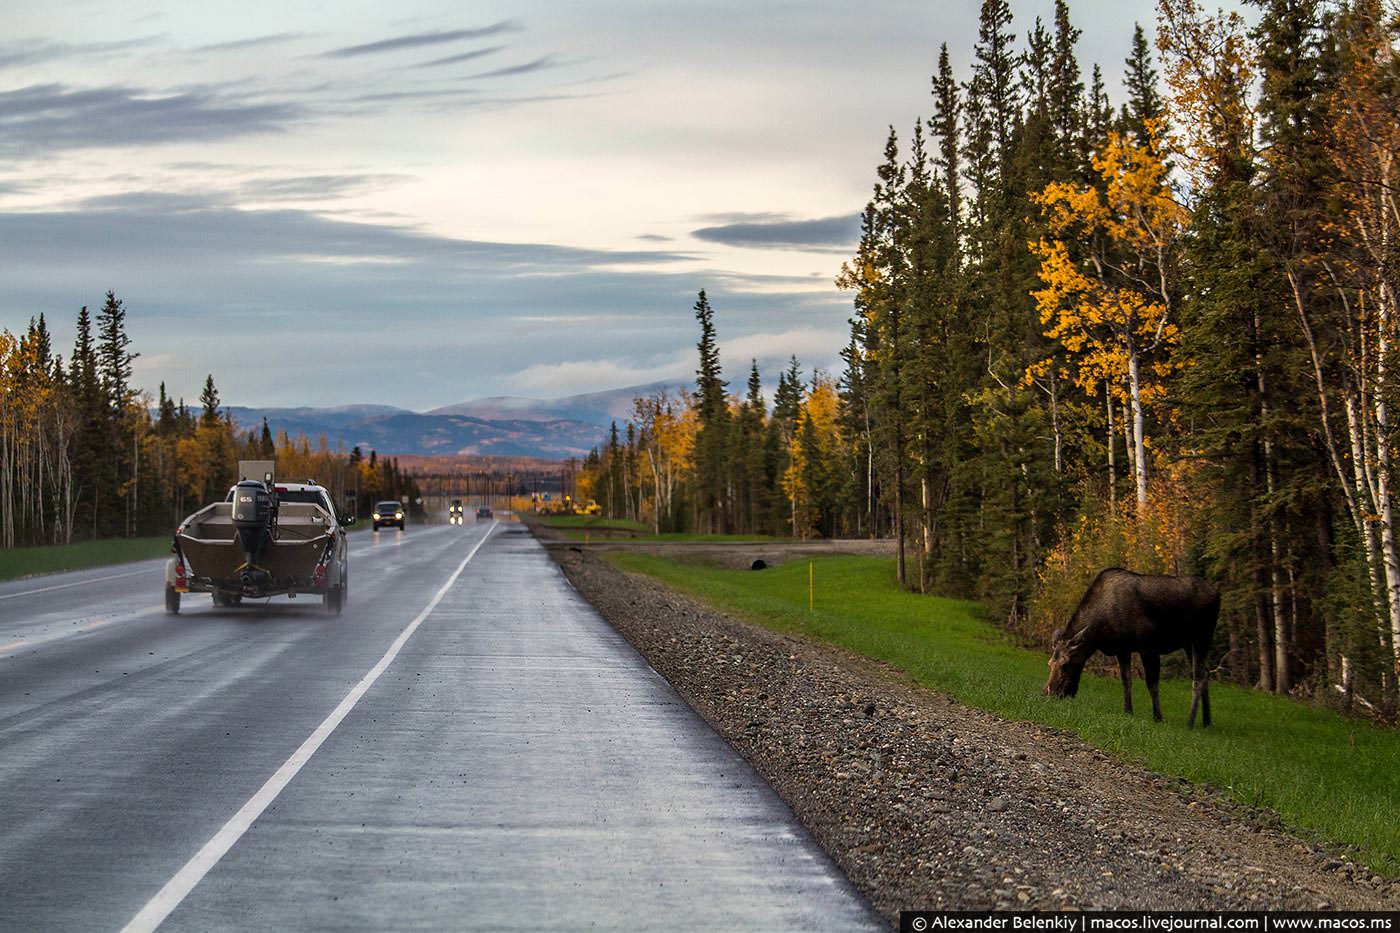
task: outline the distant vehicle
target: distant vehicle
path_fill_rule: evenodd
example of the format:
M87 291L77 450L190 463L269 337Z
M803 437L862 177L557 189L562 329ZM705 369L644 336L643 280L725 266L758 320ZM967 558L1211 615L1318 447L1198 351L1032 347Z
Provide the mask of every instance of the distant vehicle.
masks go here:
M233 607L247 598L307 595L322 597L327 614L340 615L348 592L347 540L343 529L353 523L353 517L342 520L334 508L328 490L314 482L269 484L266 480L243 480L233 486L225 500L211 504L184 519L175 534L165 576L165 605L167 613L179 613L182 594L208 591L217 607Z
M493 519L493 514L492 509L488 506L479 506L476 511L476 519L478 520Z
M384 526L396 526L402 531L405 527L405 513L404 506L396 500L388 500L376 503L372 514L373 528L375 532Z
M458 525L463 524L464 520L463 502L459 499L454 499L450 501L449 510L449 524Z

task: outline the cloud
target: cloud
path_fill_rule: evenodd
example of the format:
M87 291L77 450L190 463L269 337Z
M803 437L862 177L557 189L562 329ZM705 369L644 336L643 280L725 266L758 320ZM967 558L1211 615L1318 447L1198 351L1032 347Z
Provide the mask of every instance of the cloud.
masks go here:
M269 46L307 38L308 34L296 32L284 32L199 46L194 51L199 52L221 52L238 51Z
M0 233L10 274L0 298L0 327L20 328L39 311L47 312L61 352L71 348L73 314L111 288L126 301L137 360L136 383L152 390L162 380L172 394L195 399L207 373L213 373L226 400L242 404L331 404L375 400L421 409L518 385L557 395L694 375L694 292L709 286L728 379L740 382L753 355L775 373L790 352L798 353L805 367L832 365L844 341L850 300L834 290L788 290L693 268L694 256L670 248L600 249L540 243L457 239L399 224L358 222L298 209L239 210L230 205L237 190L202 194L142 191L88 200L67 211L0 213ZM392 335L396 352L390 370L363 362L377 335ZM287 190L336 190L343 182L332 176L288 176ZM829 327L828 360L819 355L823 341L807 334ZM297 333L313 338L318 351L309 353Z
M421 63L407 67L416 68L424 68L448 65L469 61L484 57L504 50L507 46L492 46Z
M694 378L697 361L693 346L686 347L639 360L612 356L565 360L528 366L505 380L512 391L558 396L593 390L603 386L623 386L662 382L689 384ZM805 375L810 376L814 367L826 371L836 365L845 334L836 330L826 331L808 327L774 332L759 332L720 340L720 354L730 393L739 393L752 361L756 361L761 372L775 373L786 368L790 358L796 356Z
M154 35L118 41L94 43L73 43L42 40L25 40L0 43L0 70L19 67L28 67L53 61L82 56L86 57L106 55L150 46L162 40L163 36Z
M258 179L243 183L237 189L241 200L256 201L282 201L315 200L347 197L379 189L408 179L412 176L388 173L367 174L327 174Z
M82 89L54 83L0 92L0 153L24 156L51 150L137 146L193 140L205 141L279 131L303 115L301 108L290 104L257 102L253 103L226 100L204 90L164 95L140 89L116 86Z
M689 355L674 354L657 361L641 364L617 358L577 360L532 365L510 377L506 382L512 391L558 396L573 394L582 390L645 384L655 382L688 382L693 376L694 362Z
M775 215L760 215L763 219L734 222L692 230L692 235L699 239L728 246L775 249L797 249L826 248L846 250L855 248L860 236L860 221L858 213L811 220L778 219Z
M305 211L287 209L254 211L233 209L222 194L178 194L146 191L88 199L72 212L0 213L0 241L7 242L7 258L20 262L27 256L35 262L54 262L53 243L74 255L101 255L114 264L139 259L144 266L154 255L163 261L186 255L201 262L215 262L226 268L272 263L372 259L384 262L483 264L518 274L581 270L618 264L654 265L690 258L687 254L660 250L603 250L535 243L515 243L459 239L420 232L406 227L348 222ZM340 176L312 176L288 181L291 187L334 189ZM395 176L344 176L347 184L381 180Z
M518 31L523 28L517 20L503 20L481 28L433 32L405 35L363 44L345 47L324 53L324 57L340 58L396 51L486 37L512 31Z
M470 79L474 80L510 76L531 73L556 66L553 56L545 56L527 63L505 67L472 75Z

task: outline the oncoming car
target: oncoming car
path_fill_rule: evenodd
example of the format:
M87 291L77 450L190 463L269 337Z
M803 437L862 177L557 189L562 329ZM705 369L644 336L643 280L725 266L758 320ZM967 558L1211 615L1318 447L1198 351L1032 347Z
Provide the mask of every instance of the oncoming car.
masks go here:
M384 526L396 526L402 531L405 527L405 513L404 506L398 501L390 500L376 503L372 515L373 529L377 531Z
M449 524L456 525L461 525L464 521L463 505L461 499L454 499L450 501L449 510Z

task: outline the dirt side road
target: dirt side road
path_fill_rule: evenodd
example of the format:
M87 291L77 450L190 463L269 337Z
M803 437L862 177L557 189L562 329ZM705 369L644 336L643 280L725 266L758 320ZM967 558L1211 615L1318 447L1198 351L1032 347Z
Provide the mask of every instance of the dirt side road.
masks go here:
M641 576L622 573L588 550L557 542L549 547L574 585L774 787L874 906L894 924L901 908L1004 909L1238 909L1397 908L1400 886L1338 854L1288 835L1270 812L1246 810L1187 784L1127 766L1071 736L1029 723L1005 721L918 687L891 668L835 648L787 637L725 616Z

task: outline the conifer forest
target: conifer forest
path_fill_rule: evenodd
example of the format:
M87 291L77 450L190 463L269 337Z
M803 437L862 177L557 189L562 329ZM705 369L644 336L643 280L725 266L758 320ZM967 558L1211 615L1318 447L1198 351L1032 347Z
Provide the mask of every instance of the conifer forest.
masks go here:
M701 336L695 391L637 399L635 416L587 461L586 487L609 515L649 522L656 530L808 536L889 536L897 542L897 579L910 590L978 599L1016 635L1044 643L1102 567L1207 576L1222 587L1217 676L1394 718L1400 659L1400 556L1394 527L1400 323L1400 14L1376 0L1258 0L1244 15L1206 12L1192 0L1161 0L1154 45L1141 27L1124 41L1123 102L1111 105L1104 68L1079 64L1072 7L1058 0L1052 22L1016 23L1007 0L984 0L971 71L955 74L946 44L935 59L927 117L871 143L878 157L858 248L836 279L853 304L842 373L804 372L794 358L769 403L754 364L743 379L722 371L712 306L702 290L693 308Z

